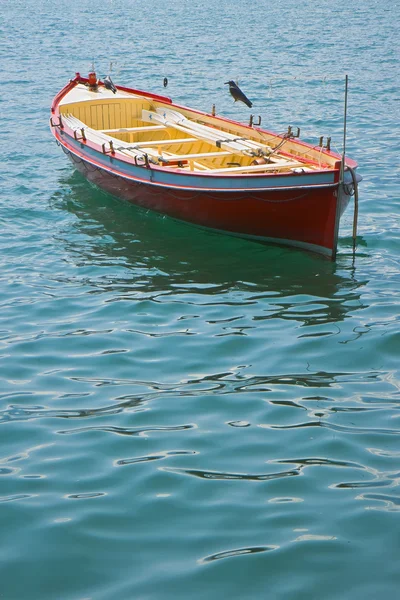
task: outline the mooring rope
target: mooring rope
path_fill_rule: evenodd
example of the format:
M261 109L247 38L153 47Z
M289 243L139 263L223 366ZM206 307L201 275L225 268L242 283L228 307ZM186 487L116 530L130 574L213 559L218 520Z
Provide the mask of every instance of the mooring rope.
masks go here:
M353 227L353 235L352 233L353 241L353 252L355 251L356 245L357 234L358 212L358 183L355 171L352 167L347 166L347 168L351 174L353 182L354 190L354 204Z

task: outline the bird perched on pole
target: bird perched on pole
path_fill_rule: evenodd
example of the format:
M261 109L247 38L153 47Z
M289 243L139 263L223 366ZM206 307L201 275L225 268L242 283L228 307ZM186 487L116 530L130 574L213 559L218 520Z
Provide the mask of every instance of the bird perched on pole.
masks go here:
M104 84L105 88L111 91L115 94L117 90L110 77L107 75L104 79Z
M245 95L238 86L233 80L224 83L229 85L229 91L235 102L240 101L247 105L250 109L252 107L252 103Z

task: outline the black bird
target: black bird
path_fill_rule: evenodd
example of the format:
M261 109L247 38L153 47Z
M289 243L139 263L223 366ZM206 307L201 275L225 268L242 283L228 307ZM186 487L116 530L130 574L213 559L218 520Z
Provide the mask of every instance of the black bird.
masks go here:
M110 77L107 75L104 79L104 84L105 88L111 91L115 94L117 90Z
M235 102L240 101L247 105L250 109L252 107L252 103L245 95L233 80L224 83L229 85L229 91Z

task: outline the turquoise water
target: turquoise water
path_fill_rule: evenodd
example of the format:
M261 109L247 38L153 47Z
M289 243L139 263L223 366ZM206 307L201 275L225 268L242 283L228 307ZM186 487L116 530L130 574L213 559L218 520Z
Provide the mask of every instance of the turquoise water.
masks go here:
M155 4L124 0L37 2L15 0L1 5L0 286L0 598L5 600L212 599L318 599L385 600L399 597L400 506L399 321L400 266L399 219L399 69L396 41L399 6L376 1L220 3L177 0ZM163 77L169 77L168 92L175 101L209 111L214 102L220 114L248 120L248 108L232 103L223 82L236 77L266 126L278 131L297 125L308 142L330 134L337 149L342 147L344 74L350 74L347 154L359 162L361 175L358 250L352 257L352 205L342 220L336 265L306 253L211 234L131 207L95 189L76 173L50 135L47 122L51 98L77 70L87 74L94 56L99 75L108 74L110 61L115 82L163 93Z

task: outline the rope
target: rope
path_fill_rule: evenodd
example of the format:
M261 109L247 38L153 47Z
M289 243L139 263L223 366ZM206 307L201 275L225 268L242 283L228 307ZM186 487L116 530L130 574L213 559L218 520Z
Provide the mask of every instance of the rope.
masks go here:
M356 246L357 233L358 213L358 184L356 174L354 169L348 166L347 167L351 174L353 182L354 190L354 204L353 227L353 231L352 235L353 239L353 252L355 252Z

